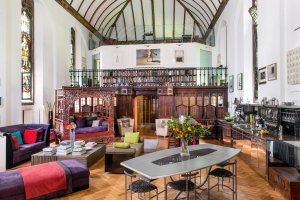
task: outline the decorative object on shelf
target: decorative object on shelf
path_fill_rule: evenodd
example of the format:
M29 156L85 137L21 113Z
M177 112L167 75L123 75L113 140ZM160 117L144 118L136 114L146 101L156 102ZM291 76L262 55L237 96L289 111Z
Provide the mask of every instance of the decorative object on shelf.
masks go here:
M178 63L184 63L184 50L175 50L175 62Z
M169 131L175 134L176 135L176 139L180 139L181 141L181 154L182 160L186 160L189 159L189 151L188 146L189 140L191 143L195 135L198 140L200 136L208 135L211 133L207 127L199 123L196 120L192 119L193 115L190 115L184 116L183 115L178 118L173 118L170 120L168 122Z
M234 92L234 77L232 74L230 77L229 75L229 80L228 85L229 91L230 93Z
M71 148L75 147L74 146L75 138L75 132L76 124L72 122L71 124L70 122L70 124L66 126L66 130L69 130L71 144Z
M264 68L260 68L259 71L258 76L258 80L259 84L265 84L267 81L267 74L266 67L262 67Z
M297 48L296 48L287 52L287 76L288 84L291 85L295 85L300 84L300 47L299 47Z
M237 76L237 89L239 90L243 90L243 73L239 73Z
M268 81L277 80L277 63L273 63L273 64L267 66L268 76Z
M137 65L160 65L160 49L137 49L136 52L136 61Z

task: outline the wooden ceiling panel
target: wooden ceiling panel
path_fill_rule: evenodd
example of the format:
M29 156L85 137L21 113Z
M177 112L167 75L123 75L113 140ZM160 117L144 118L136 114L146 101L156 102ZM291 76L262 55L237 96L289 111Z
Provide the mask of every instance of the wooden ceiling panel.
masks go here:
M204 41L208 36L229 0L55 0L61 5L84 25L90 30L99 30L98 35L102 34L106 37L110 37L119 41L142 41L144 34L153 33L154 40L176 39L180 38L184 34L186 35L199 36L202 40L198 42Z

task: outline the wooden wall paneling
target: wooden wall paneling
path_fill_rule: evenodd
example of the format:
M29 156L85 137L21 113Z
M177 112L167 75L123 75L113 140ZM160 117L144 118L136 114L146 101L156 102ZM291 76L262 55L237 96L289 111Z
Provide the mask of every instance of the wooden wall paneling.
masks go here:
M133 97L131 96L127 96L123 95L125 96L118 96L117 99L117 118L122 118L123 116L133 118Z
M158 118L169 118L173 116L174 116L173 111L174 106L175 108L174 100L173 96L159 96L158 103L158 107L157 114Z

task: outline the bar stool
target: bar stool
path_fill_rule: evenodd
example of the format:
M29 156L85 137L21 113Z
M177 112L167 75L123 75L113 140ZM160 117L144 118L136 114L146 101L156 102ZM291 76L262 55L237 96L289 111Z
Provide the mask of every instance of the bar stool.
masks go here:
M130 190L130 200L132 200L132 197L133 193L138 193L139 198L140 200L140 194L144 193L144 194L148 192L149 194L149 199L152 199L150 191L155 191L156 193L156 199L158 200L158 190L156 186L150 183L150 181L148 181L141 179L134 181L131 180L137 176L131 173L124 170L125 178L125 200L127 200L127 191ZM130 177L130 182L129 187L127 184L127 176Z
M225 187L229 189L233 192L233 200L237 200L237 161L235 160L232 162L227 162L223 164L221 164L221 168L216 168L209 172L208 183L208 199L210 199L210 190L217 186L219 191L221 185L222 189ZM217 184L213 185L215 186L210 187L210 176L213 176L217 178L218 180ZM229 185L224 185L223 179L225 178L229 178L229 180L232 179L232 184L231 188ZM223 166L233 166L232 167L230 171L230 167L229 168L228 170L223 168L225 167ZM222 181L220 185L220 182L220 178L222 178Z

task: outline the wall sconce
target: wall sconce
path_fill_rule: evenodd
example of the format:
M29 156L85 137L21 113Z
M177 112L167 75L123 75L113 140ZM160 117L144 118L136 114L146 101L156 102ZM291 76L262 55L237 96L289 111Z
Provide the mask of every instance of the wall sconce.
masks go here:
M255 24L257 24L257 7L258 6L254 5L253 6L249 8L248 12L249 12Z

